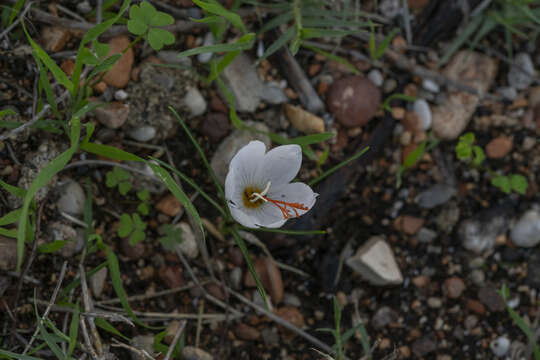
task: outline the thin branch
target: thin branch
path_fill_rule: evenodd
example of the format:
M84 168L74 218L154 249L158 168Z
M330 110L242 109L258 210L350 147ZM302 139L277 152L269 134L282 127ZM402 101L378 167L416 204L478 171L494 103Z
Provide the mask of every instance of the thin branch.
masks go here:
M0 32L0 38L6 37L8 33L16 26L20 23L30 9L33 4L33 2L29 2L22 12L20 14L17 20L12 22L12 24L5 29L1 34Z
M175 335L171 344L170 345L166 355L164 359L162 360L169 360L176 345L180 337L180 336L184 329L186 325L186 321L182 321Z
M110 345L113 347L119 347L127 349L137 354L142 358L144 359L145 358L149 360L155 360L148 352L143 349L138 349L134 347L120 342L114 338L111 340L115 343Z

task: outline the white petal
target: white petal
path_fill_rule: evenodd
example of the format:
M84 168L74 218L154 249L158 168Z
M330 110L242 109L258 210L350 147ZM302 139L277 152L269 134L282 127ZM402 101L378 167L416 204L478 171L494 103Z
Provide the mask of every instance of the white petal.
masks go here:
M275 200L283 201L291 203L300 203L303 207L308 208L305 210L297 209L298 215L301 216L311 209L315 203L318 194L314 193L308 185L300 182L296 182L294 183L286 184L279 187L271 187L271 188L268 194L268 198ZM291 216L295 216L295 212L289 208Z
M229 208L231 212L232 217L238 222L242 225L251 228L256 228L260 227L255 224L255 218L248 215L239 209L235 207L229 205Z
M266 151L266 147L264 143L260 141L252 141L238 151L231 161L228 172L234 175L234 179L229 179L229 173L227 176L226 181L233 182L233 184L229 184L229 188L233 187L237 181L243 186L251 186L255 185L259 186L263 186L266 184L260 184L259 169L263 161L264 155Z
M281 227L286 221L281 211L278 207L269 202L266 202L256 209L252 210L255 221L257 225L270 228L274 228Z
M290 145L284 145L276 147L268 152L264 157L264 162L261 169L261 175L266 182L270 181L273 186L277 186L288 183L293 180L299 171L302 160L302 155L301 146L294 144Z

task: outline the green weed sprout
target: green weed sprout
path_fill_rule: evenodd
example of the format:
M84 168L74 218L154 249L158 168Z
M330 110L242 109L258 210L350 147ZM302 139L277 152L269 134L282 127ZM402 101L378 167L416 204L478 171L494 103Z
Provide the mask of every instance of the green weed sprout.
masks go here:
M120 218L120 225L118 229L118 234L121 238L125 238L129 236L130 244L134 245L145 240L146 236L145 230L147 226L146 222L143 221L137 213L129 214L123 213Z
M124 170L117 167L113 167L115 168L111 171L106 172L106 186L110 188L117 187L120 194L125 195L128 193L132 186L131 182L132 178L131 174Z
M474 145L475 141L475 136L473 132L468 132L460 137L455 149L456 155L457 158L473 167L481 169L491 174L491 184L507 194L511 193L513 191L523 195L526 193L528 186L528 181L523 175L517 174L501 175L497 174L484 164L485 158L484 150L479 145Z

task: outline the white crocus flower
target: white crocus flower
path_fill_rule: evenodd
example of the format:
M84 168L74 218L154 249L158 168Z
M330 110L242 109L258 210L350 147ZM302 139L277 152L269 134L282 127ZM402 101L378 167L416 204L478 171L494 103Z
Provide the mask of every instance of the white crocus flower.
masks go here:
M232 217L241 224L249 228L263 227L274 228L281 227L288 219L297 217L304 214L311 209L315 202L317 194L306 184L299 182L290 183L299 171L302 160L302 152L299 145L289 145L279 146L267 152L264 144L260 141L252 141L237 152L231 161L225 184L225 193Z

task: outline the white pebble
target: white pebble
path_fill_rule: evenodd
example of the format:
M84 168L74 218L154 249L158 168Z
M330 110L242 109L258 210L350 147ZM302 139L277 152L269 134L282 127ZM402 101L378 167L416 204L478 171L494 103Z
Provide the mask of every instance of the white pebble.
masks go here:
M151 140L155 137L156 133L156 129L154 127L150 126L143 126L141 127L132 129L127 134L135 140L141 142L146 142Z
M509 339L503 336L500 337L490 342L490 347L493 353L498 357L502 357L506 355L510 347L510 343Z
M379 8L380 12L386 17L391 18L393 18L400 14L401 10L401 5L399 0L384 0L380 3Z
M121 101L126 100L128 97L128 93L124 90L120 89L115 92L114 97L116 100Z
M426 100L422 99L417 99L414 103L413 107L413 111L419 116L421 129L425 131L429 130L431 128L432 120L432 116L431 112L430 107Z
M202 46L207 46L214 45L215 41L215 40L211 31L208 31L205 36ZM197 56L198 61L201 63L206 63L210 61L213 55L213 53L208 52L210 53L202 53Z
M422 86L425 90L435 93L438 93L440 90L438 83L437 83L431 79L427 78L425 79L423 79Z
M522 215L518 221L514 226L511 231L511 238L515 245L526 248L531 248L537 246L540 242L540 212L535 209L531 209L526 212Z
M373 69L368 73L367 78L374 84L378 87L380 87L383 83L383 77L381 73L378 69Z
M260 58L263 56L264 52L264 43L260 40L258 41L257 50L257 57Z
M508 73L508 82L510 86L515 88L519 90L523 90L527 88L532 84L535 73L534 65L530 56L528 53L520 53L516 55Z
M207 103L206 101L198 89L192 86L187 92L184 98L184 103L189 109L192 116L197 116L201 115L206 112L207 107Z

